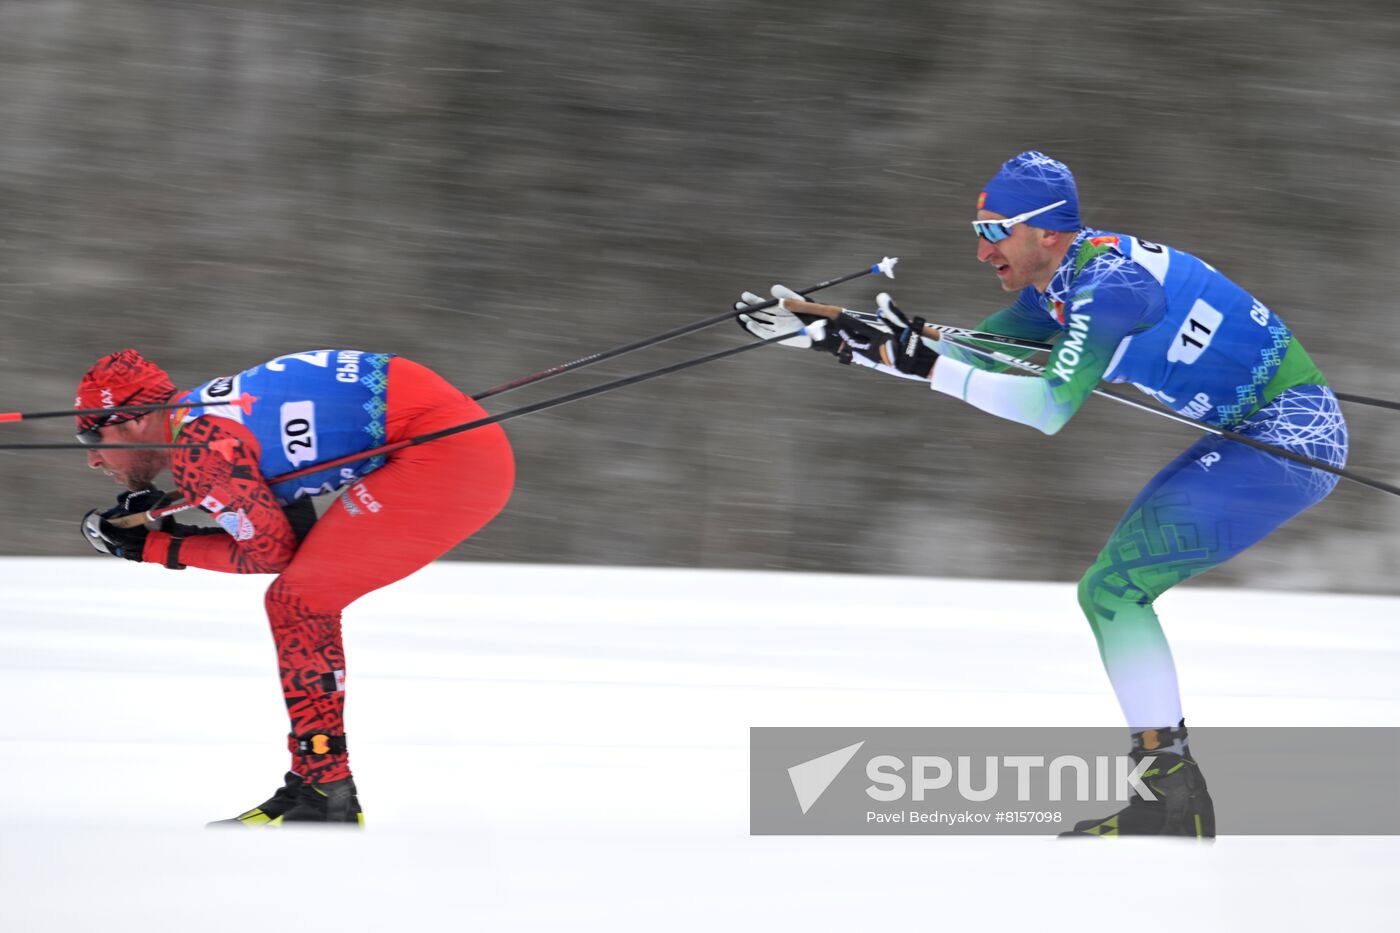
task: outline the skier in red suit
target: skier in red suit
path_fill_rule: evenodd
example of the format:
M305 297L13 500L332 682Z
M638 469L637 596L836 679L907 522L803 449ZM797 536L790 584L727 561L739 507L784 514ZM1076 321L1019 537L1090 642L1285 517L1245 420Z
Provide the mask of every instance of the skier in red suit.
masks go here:
M493 425L341 465L283 483L270 478L486 416L480 406L423 365L389 354L328 350L291 354L180 393L164 370L129 349L102 358L82 377L75 405L82 409L174 402L188 404L175 410L78 418L78 437L86 443L176 444L172 449L89 450L87 463L126 488L115 508L90 511L83 520L84 537L99 552L136 561L227 572L276 574L265 599L290 720L291 768L277 793L265 803L221 824L258 826L305 822L361 824L363 820L350 767L344 729L345 667L341 635L341 612L360 596L410 575L486 525L504 506L513 488L514 460L505 432ZM153 481L169 467L177 494L213 516L218 528L178 525L167 517L154 527L119 528L110 520L173 501ZM318 520L308 497L340 489L340 493Z

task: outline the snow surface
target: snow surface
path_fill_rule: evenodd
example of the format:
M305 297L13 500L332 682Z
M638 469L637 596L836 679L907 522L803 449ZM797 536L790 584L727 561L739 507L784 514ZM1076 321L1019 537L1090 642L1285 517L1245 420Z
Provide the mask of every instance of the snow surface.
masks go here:
M1149 839L1072 843L1030 837L749 837L747 749L749 726L1119 725L1118 714L1071 586L915 578L444 563L364 599L346 612L351 747L368 831L205 832L202 824L256 804L276 787L286 766L285 721L260 599L267 580L92 559L0 559L0 931L175 931L457 929L741 930L1019 928L1062 930L1180 921L1193 929L1385 928L1400 848L1396 838L1224 837L1211 847ZM1211 589L1187 585L1159 602L1177 658L1190 722L1202 725L1400 725L1400 599Z

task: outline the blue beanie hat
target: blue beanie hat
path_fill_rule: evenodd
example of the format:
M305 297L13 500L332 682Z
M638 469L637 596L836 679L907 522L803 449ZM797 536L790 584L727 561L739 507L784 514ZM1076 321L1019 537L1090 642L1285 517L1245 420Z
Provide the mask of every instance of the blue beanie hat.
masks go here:
M1077 190L1072 173L1066 165L1038 151L1026 151L1005 162L978 198L977 207L1010 217L1038 209L1062 200L1067 202L1026 222L1033 226L1054 231L1077 231L1083 227L1079 214Z

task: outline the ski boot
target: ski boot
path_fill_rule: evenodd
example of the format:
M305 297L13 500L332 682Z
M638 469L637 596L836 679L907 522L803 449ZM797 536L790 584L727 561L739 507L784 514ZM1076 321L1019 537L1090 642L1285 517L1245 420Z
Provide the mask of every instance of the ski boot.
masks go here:
M1213 840L1216 834L1213 804L1204 778L1185 741L1186 733L1183 721L1176 729L1147 730L1133 734L1133 748L1129 755L1135 764L1150 756L1153 760L1151 766L1141 773L1140 781L1157 799L1151 802L1136 793L1127 807L1108 817L1081 821L1071 830L1061 833L1061 837L1174 836ZM1168 746L1181 748L1180 752L1160 750Z
M207 828L220 828L232 826L282 826L286 824L317 824L362 826L364 821L353 778L322 784L309 784L293 772L287 772L284 785L262 804L233 818L208 823Z

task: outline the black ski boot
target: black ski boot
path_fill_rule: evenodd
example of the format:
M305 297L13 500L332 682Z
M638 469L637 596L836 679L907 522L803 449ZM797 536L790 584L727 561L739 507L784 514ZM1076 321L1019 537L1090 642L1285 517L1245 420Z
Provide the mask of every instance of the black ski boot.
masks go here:
M219 828L229 826L258 826L267 824L281 817L297 803L303 784L302 777L290 771L284 775L284 784L267 801L233 818L206 823L206 828Z
M295 772L287 772L284 785L270 798L260 805L233 818L208 823L207 828L220 828L228 826L281 826L287 823L310 824L363 825L363 816L357 797L353 777L325 784L307 784Z
M272 820L273 825L296 823L318 823L336 825L363 826L363 814L357 798L357 791L352 777L338 781L320 784L303 783L294 806L277 819Z
M1141 774L1140 781L1158 799L1150 801L1135 793L1126 808L1106 818L1081 821L1060 837L1173 836L1212 840L1215 836L1215 821L1213 805L1204 777L1185 744L1186 732L1183 721L1176 729L1147 730L1132 735L1134 747L1129 755L1136 764L1151 756L1153 764ZM1157 750L1180 742L1181 753Z

